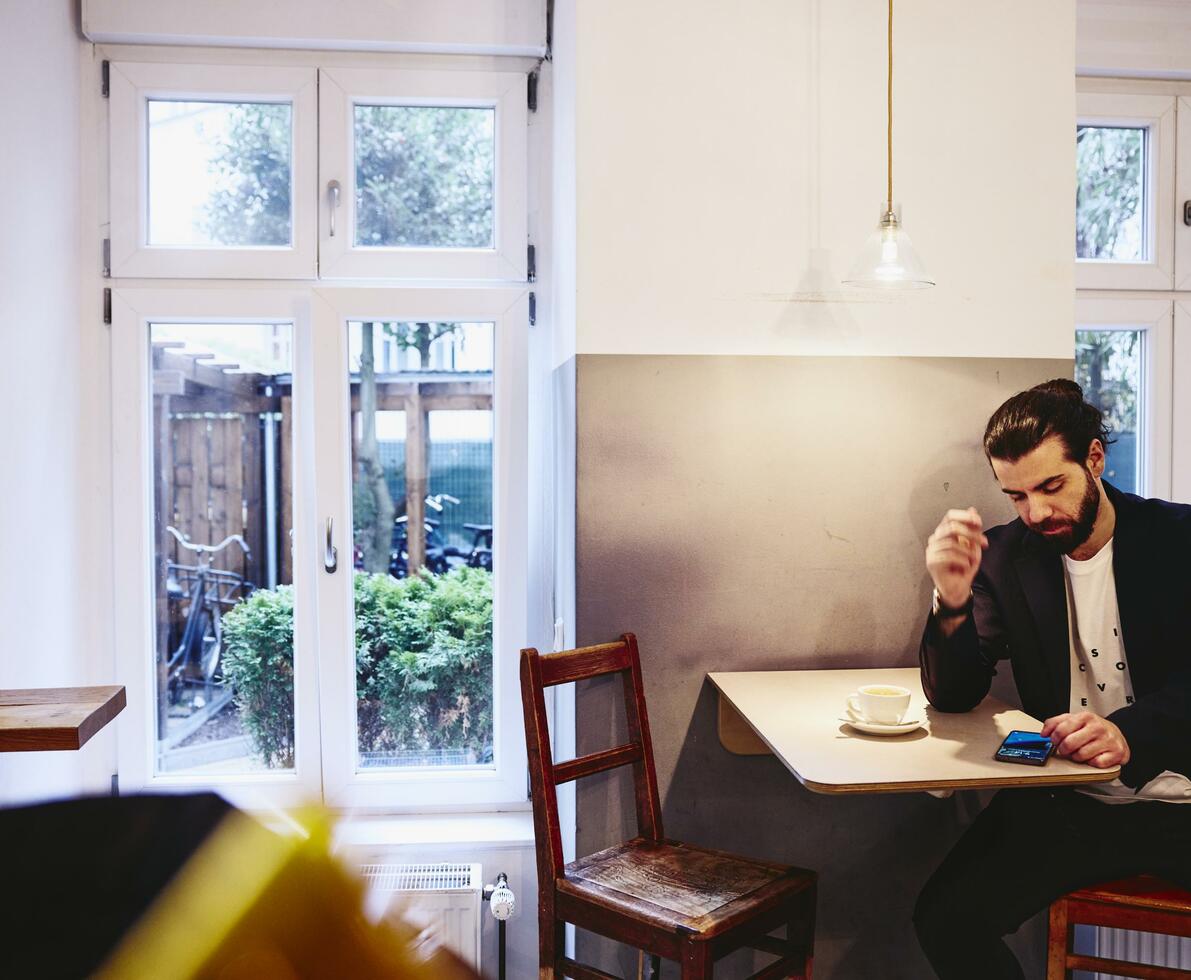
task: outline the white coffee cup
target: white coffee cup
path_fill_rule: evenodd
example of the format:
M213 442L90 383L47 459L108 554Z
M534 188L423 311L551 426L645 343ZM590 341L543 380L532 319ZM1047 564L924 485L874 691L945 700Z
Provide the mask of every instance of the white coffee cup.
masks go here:
M846 699L849 712L859 720L877 724L894 725L901 723L909 706L912 693L907 689L896 685L880 684L864 685Z

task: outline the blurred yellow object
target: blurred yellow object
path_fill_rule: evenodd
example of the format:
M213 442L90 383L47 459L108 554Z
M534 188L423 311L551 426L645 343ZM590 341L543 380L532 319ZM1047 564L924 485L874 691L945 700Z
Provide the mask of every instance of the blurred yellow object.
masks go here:
M390 917L375 925L363 915L364 884L330 855L330 823L320 811L301 813L296 820L303 833L276 835L245 814L234 811L224 818L130 931L95 975L103 980L159 980L163 978L237 980L408 978L412 980L478 980L474 972L442 947L429 948L415 928Z

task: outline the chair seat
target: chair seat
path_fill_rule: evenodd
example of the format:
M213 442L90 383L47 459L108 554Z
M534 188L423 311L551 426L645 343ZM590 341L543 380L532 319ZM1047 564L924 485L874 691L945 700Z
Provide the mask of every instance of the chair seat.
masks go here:
M1103 902L1146 909L1161 909L1166 911L1191 913L1191 892L1164 880L1150 875L1140 875L1112 882L1092 886L1070 893L1067 897L1075 900Z
M568 864L557 886L560 893L605 908L612 908L657 927L711 937L740 921L740 917L782 903L795 893L814 885L815 873L791 866L765 863L672 840L654 841L638 837Z

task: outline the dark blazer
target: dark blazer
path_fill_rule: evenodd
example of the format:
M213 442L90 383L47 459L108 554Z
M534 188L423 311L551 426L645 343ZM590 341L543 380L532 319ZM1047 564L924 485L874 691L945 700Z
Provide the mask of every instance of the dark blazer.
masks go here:
M1130 787L1140 787L1165 769L1191 776L1191 507L1122 493L1104 482L1105 490L1116 511L1113 564L1123 640L1136 702L1109 715L1130 745L1131 761L1122 769L1121 780ZM1009 660L1024 710L1040 720L1070 711L1070 656L1065 585L1061 559L1019 519L986 531L989 543L973 586L974 611L950 638L943 637L933 616L929 618L919 650L923 689L934 708L950 712L967 712L987 696L997 661Z

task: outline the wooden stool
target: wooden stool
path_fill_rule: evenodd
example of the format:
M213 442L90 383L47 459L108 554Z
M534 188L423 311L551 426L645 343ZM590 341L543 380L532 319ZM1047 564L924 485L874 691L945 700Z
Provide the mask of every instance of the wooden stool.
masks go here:
M521 653L521 680L533 804L539 883L540 980L569 977L579 980L616 980L611 975L565 957L564 926L568 922L650 953L652 973L657 976L659 956L680 962L683 979L711 977L715 959L747 946L775 954L780 959L753 975L752 980L811 976L816 884L815 873L794 867L757 861L664 838L636 638L624 633L619 642L542 656L532 648ZM563 861L556 792L557 784L632 764L639 836L568 864ZM556 765L552 761L543 688L614 673L622 675L629 743ZM784 941L767 934L783 925L787 929Z
M1075 925L1091 925L1187 937L1191 937L1191 893L1153 876L1137 876L1072 892L1050 905L1047 980L1065 980L1076 969L1147 980L1173 980L1177 978L1191 978L1191 971L1177 968L1148 965L1077 954L1072 950Z

